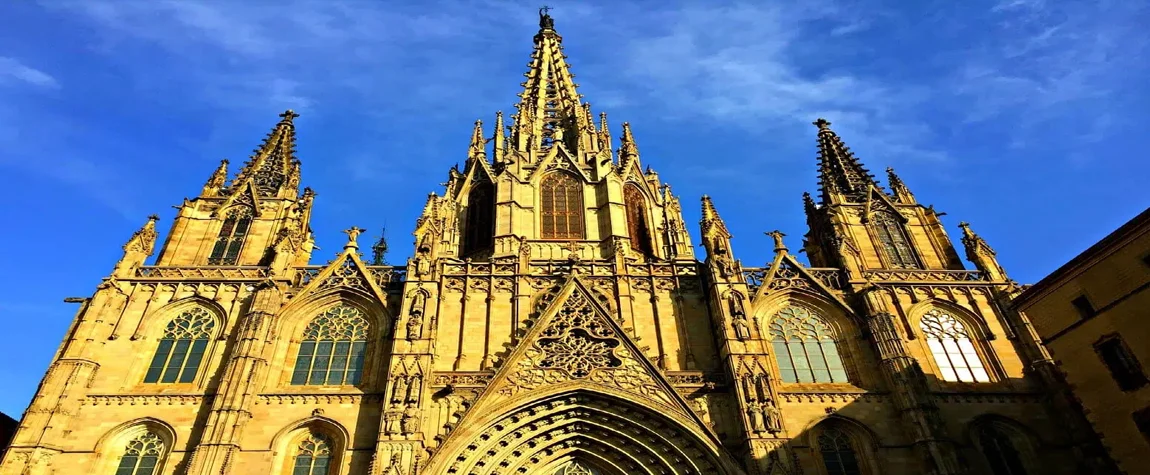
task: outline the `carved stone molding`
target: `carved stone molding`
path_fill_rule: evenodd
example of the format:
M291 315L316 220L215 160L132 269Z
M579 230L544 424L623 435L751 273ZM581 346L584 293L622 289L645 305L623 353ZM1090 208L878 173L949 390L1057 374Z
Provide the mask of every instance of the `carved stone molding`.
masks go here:
M114 405L152 405L156 406L185 405L189 405L198 406L211 401L212 397L201 395L185 394L187 395L90 395L84 398L83 404L96 406L103 405L107 406Z
M273 405L290 404L346 404L377 403L382 400L383 394L371 393L369 394L263 394L258 396L255 401L255 404Z

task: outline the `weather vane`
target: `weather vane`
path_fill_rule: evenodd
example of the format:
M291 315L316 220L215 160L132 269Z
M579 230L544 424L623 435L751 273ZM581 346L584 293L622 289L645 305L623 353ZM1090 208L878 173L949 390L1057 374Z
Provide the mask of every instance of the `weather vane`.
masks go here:
M540 13L543 15L549 15L549 11L553 8L545 5L540 8Z

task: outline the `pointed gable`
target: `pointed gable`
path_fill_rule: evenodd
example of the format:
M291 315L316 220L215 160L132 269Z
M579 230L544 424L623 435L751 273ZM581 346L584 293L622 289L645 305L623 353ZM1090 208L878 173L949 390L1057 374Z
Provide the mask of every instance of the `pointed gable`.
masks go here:
M561 387L598 389L607 393L624 393L628 396L693 419L701 427L705 427L694 412L621 328L596 301L593 294L574 276L565 285L548 308L536 320L512 352L502 363L494 378L460 423L465 426L467 417L473 414L502 409L508 400L529 397L533 393L544 394Z

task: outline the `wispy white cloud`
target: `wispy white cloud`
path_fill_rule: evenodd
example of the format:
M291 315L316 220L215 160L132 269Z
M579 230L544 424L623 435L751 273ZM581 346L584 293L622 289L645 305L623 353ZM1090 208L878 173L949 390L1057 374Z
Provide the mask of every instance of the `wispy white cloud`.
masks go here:
M15 80L25 84L43 88L49 88L54 89L61 86L55 77L45 72L29 66L14 58L0 56L0 82L7 80Z

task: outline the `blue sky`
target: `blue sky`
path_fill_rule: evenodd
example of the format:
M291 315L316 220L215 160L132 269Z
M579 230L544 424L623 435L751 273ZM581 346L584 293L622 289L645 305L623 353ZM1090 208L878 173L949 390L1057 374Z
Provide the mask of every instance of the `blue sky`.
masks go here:
M763 231L782 229L795 249L805 229L800 195L815 188L815 117L824 116L874 173L893 165L922 202L944 211L949 234L958 237L957 222L966 220L995 247L1008 272L1020 282L1036 281L1150 205L1150 160L1144 157L1150 106L1146 1L1005 0L837 1L794 2L551 2L580 89L595 111L607 111L616 136L630 120L646 165L652 165L683 199L687 222L697 222L699 196L710 194L735 236L735 254L748 266L767 261L771 246ZM22 414L77 308L62 298L89 295L119 257L124 240L154 212L165 232L181 199L195 195L222 157L241 163L287 107L295 109L304 183L319 192L312 224L320 247L312 260L323 263L338 250L346 227L388 228L395 262L410 254L412 226L428 192L439 191L451 165L464 161L473 120L492 121L496 110L512 111L537 26L536 4L490 0L394 3L379 1L44 0L3 3L0 7L0 167L8 194L0 213L7 270L0 279L0 315L7 327L6 362L0 365L0 412Z

